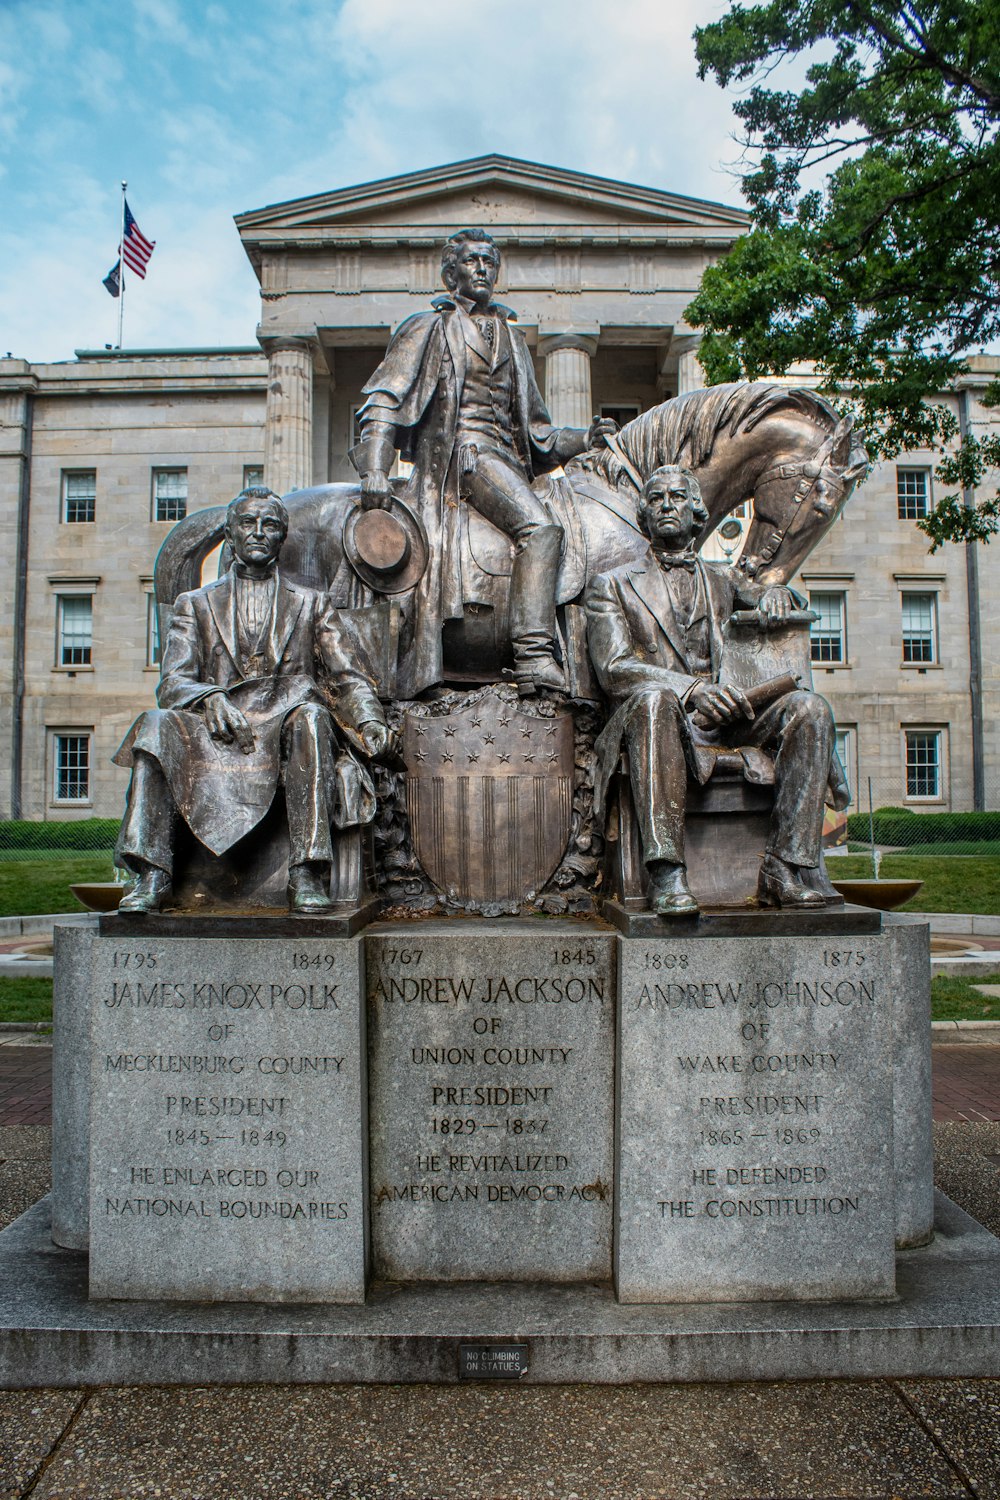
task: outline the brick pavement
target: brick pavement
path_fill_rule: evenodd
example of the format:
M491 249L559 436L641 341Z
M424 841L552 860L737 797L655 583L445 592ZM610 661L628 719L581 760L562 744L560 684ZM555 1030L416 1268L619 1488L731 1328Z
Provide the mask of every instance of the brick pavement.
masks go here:
M28 1046L0 1046L0 1126L48 1126L51 1122L51 1047L36 1044Z

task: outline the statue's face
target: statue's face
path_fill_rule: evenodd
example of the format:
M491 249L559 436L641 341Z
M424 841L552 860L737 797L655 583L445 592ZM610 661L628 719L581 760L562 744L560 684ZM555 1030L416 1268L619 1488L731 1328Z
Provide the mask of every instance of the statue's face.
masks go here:
M230 515L226 525L225 534L237 558L250 567L265 568L277 562L286 534L285 522L270 500L248 498L240 503Z
M694 503L684 479L679 476L677 478L656 480L647 489L644 496L645 529L652 540L670 547L683 547L694 537L699 528L694 512Z
M484 242L467 242L460 246L454 268L455 281L454 292L485 306L491 301L498 271L495 248Z

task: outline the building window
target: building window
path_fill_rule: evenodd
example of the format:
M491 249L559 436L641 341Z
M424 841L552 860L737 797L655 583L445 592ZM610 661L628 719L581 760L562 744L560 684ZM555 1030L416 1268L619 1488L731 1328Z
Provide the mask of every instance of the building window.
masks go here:
M852 804L855 799L856 769L855 758L855 729L851 727L837 727L835 734L836 740L836 753L845 774Z
M810 607L818 617L810 626L811 658L814 663L843 663L847 660L846 641L846 598L843 592L810 592Z
M897 468L897 504L898 518L904 520L917 520L927 517L930 509L930 479L929 470L924 468Z
M71 667L92 665L92 595L57 595L57 665Z
M932 592L903 592L902 597L902 659L904 664L923 664L937 662L936 594Z
M58 733L53 736L53 800L58 803L71 803L90 801L90 735L86 733Z
M941 732L937 730L906 730L905 735L906 779L906 797L916 799L939 799L941 795Z
M155 521L175 522L184 518L187 512L188 478L186 469L153 469L153 517Z
M64 472L62 476L62 512L64 523L92 523L95 519L96 491L96 470Z
M602 403L600 407L600 416L613 419L620 428L637 418L641 412L638 403Z
M245 465L243 469L243 489L258 487L264 487L264 468L260 465Z
M159 667L161 655L158 609L154 593L147 593L147 602L146 663L147 667Z

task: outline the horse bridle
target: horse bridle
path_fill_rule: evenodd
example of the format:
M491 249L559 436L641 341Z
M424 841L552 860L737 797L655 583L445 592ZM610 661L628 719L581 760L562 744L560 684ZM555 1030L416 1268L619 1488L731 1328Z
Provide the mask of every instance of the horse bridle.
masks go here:
M766 471L756 482L755 492L774 482L799 477L788 519L783 527L772 530L752 557L741 556L736 566L752 578L765 565L770 563L787 536L804 514L803 503L811 494L820 478L826 474L842 495L847 482L821 459L812 459L804 462L779 464Z

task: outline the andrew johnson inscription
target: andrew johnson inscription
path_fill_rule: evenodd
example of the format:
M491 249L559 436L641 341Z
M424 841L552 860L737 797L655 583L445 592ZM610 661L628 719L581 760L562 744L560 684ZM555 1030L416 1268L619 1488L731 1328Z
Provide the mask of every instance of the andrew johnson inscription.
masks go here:
M366 942L372 1105L372 1219L375 1274L405 1279L571 1280L610 1275L615 983L614 937L604 929L555 923L546 931L518 923L497 923L473 933L436 923L371 932Z
M889 1295L893 1289L892 1124L890 1080L883 1066L890 1002L884 944L859 939L849 948L832 948L828 939L774 939L737 938L666 943L623 940L622 967L618 1292L623 1301L689 1301Z
M262 952L248 944L208 939L128 945L102 938L95 957L93 1091L102 1106L94 1121L91 1173L91 1292L93 1296L361 1302L364 1296L365 1210L363 1182L359 941L345 939L304 944L273 939Z

